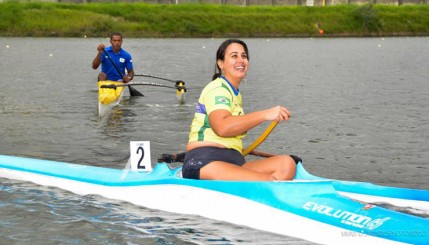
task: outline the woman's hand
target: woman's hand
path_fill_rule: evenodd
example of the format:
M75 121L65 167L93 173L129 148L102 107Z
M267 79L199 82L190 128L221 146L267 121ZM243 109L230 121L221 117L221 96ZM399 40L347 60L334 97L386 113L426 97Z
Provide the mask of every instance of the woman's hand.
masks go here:
M274 107L273 107L264 111L265 113L265 119L268 121L275 121L279 122L287 120L291 117L291 114L286 107L280 106L276 106Z

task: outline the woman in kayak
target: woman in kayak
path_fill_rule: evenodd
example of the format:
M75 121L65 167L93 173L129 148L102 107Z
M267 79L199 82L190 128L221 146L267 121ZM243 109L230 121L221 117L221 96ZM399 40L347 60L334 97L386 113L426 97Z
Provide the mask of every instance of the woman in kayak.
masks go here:
M248 70L249 60L249 55L247 46L243 41L235 39L228 39L221 44L216 55L216 67L213 79L203 90L199 98L194 119L191 126L182 173L184 178L194 179L239 180L289 180L295 178L296 164L293 158L287 155L280 155L247 162L242 154L242 140L247 131L267 121L275 121L279 122L288 120L291 115L287 108L280 106L276 106L269 109L244 114L242 106L242 98L239 89L240 82L244 79Z

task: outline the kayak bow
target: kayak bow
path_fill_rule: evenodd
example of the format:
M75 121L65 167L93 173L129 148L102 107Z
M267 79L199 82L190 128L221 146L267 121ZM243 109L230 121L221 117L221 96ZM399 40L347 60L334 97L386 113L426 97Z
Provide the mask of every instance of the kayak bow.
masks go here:
M398 207L413 208L420 210L429 211L429 190L424 190L404 188L383 186L370 183L339 180L331 180L334 188L342 195L361 201L369 203L378 203L382 204L384 203ZM327 179L312 175L305 170L302 164L299 164L295 179L318 180L329 180Z

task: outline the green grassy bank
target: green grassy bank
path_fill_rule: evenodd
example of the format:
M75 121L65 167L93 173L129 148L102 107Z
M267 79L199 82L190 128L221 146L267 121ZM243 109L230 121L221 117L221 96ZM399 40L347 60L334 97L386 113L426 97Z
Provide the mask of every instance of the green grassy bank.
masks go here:
M166 5L135 3L101 3L79 4L51 3L20 3L6 2L0 4L0 36L69 37L92 37L107 36L114 31L120 31L127 37L296 37L319 36L322 29L324 36L429 36L429 5L413 5L397 6L375 5L341 5L325 7L285 6L252 6L248 7L224 5L204 5L200 4L178 5Z

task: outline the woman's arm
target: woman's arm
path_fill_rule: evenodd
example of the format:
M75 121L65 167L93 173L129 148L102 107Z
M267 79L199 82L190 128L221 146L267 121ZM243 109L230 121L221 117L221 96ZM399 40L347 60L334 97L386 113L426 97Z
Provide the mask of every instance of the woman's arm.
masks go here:
M248 114L237 116L233 116L230 112L226 110L220 109L214 111L209 114L209 120L211 127L216 134L221 137L230 137L239 135L244 133L253 128L266 121L275 121L279 122L283 121L288 120L291 114L286 107L276 106L269 109L258 111L253 112Z

